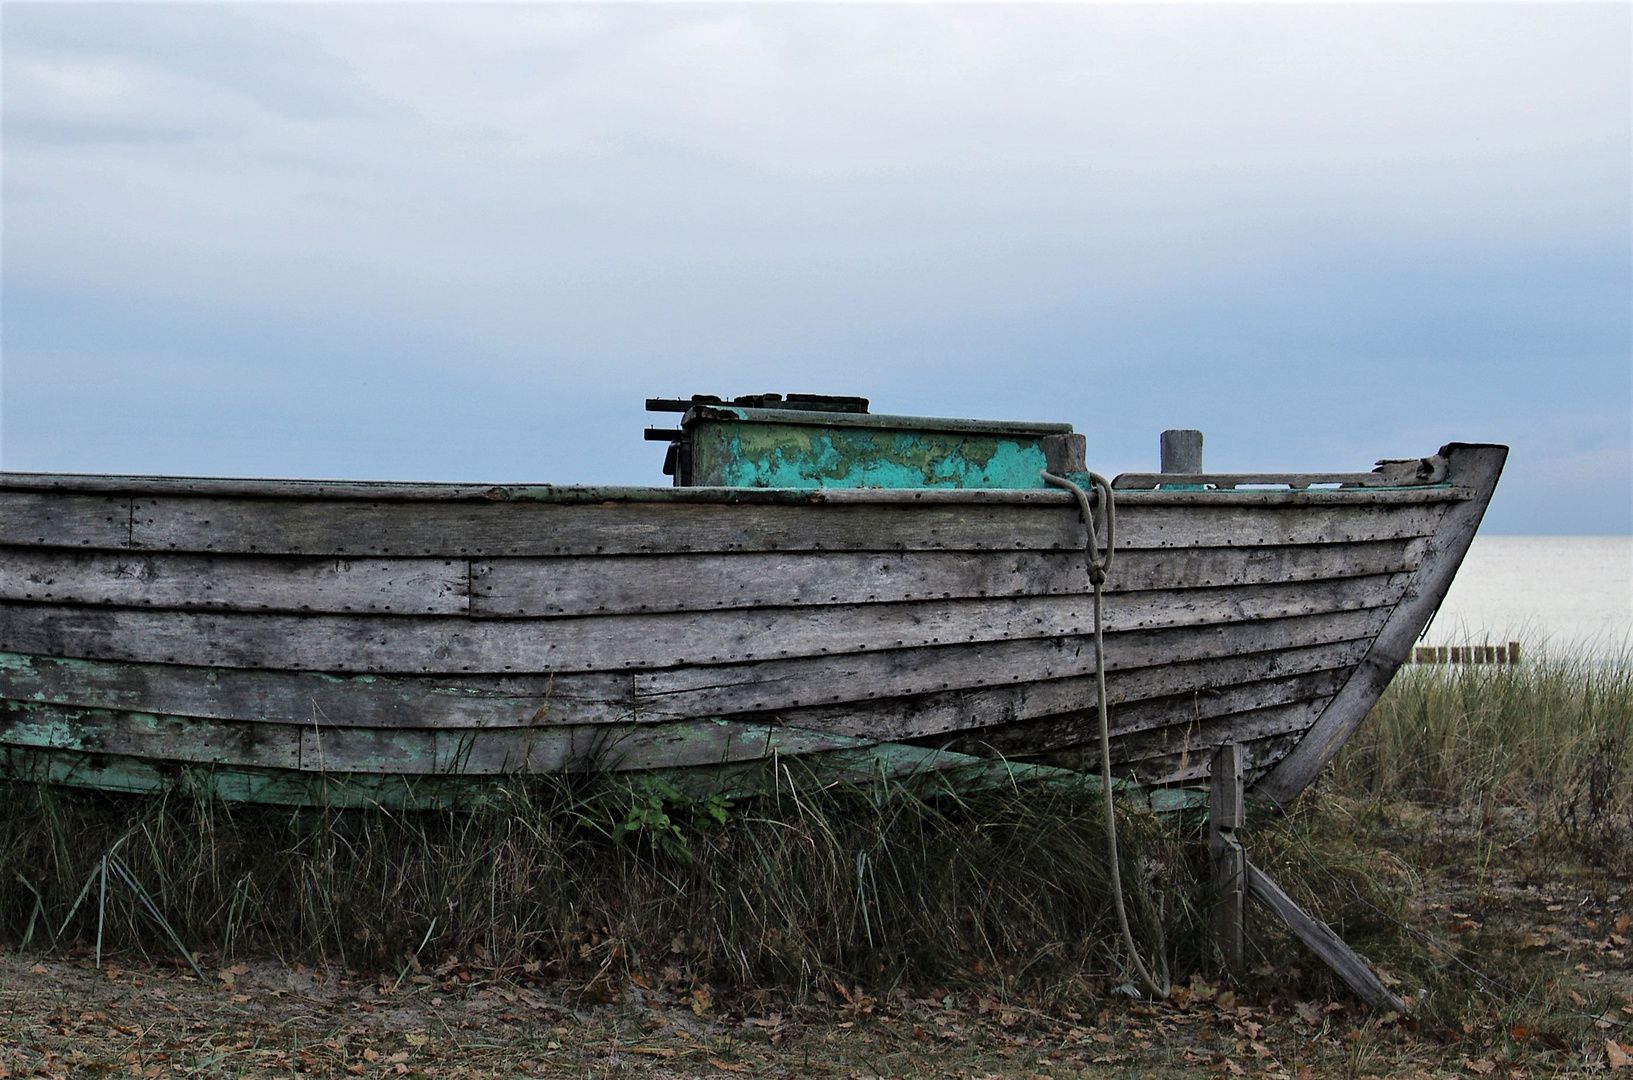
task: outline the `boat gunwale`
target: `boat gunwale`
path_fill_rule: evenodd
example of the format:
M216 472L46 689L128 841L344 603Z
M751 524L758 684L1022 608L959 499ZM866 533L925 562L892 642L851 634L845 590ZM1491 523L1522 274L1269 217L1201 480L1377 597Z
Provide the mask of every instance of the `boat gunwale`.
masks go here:
M64 494L297 501L527 503L566 505L632 504L775 505L954 505L1029 504L1064 507L1075 505L1074 495L1058 489L880 488L771 488L425 483L416 482L272 479L0 472L0 493ZM1118 489L1116 502L1144 506L1219 504L1227 505L1398 504L1465 501L1478 497L1480 491L1453 483L1402 487L1174 490Z

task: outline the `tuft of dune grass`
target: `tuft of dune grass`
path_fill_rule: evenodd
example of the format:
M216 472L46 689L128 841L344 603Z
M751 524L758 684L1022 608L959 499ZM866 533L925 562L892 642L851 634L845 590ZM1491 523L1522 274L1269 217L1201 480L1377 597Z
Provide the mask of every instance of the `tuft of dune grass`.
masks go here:
M1407 800L1422 804L1488 811L1498 807L1519 807L1583 834L1625 830L1633 807L1633 656L1625 652L1609 658L1558 656L1535 650L1536 658L1516 665L1410 665L1403 668L1335 762L1331 774L1333 791L1374 801Z
M376 970L428 964L445 955L475 956L496 969L571 976L595 992L636 974L725 986L781 986L798 998L841 982L877 990L904 983L1003 987L1038 997L1125 982L1109 893L1100 797L1093 785L1025 784L960 794L930 780L834 786L784 765L767 794L737 801L694 802L656 781L538 778L509 785L484 806L462 811L297 811L193 799L182 787L166 797L118 796L14 784L3 794L12 809L0 825L0 936L45 947L103 855L112 849L150 893L188 947L222 960L247 953ZM1191 971L1207 963L1206 912L1206 867L1186 831L1198 828L1128 810L1122 823L1124 878L1142 937L1155 942L1160 921ZM103 931L106 948L164 953L169 947L130 889L111 888ZM54 945L87 947L98 922L94 888Z

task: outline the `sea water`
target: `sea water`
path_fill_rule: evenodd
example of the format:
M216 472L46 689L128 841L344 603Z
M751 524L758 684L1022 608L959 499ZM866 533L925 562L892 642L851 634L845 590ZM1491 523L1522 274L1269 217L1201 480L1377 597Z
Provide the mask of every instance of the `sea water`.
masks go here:
M1633 647L1633 536L1494 536L1477 535L1422 645L1498 644L1516 640L1531 649L1542 648L1551 654L1613 656Z

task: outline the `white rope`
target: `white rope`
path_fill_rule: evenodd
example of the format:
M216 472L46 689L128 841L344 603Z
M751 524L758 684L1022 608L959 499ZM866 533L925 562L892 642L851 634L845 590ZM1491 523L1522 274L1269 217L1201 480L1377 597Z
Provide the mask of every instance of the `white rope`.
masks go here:
M1113 796L1102 613L1102 590L1115 552L1115 503L1110 483L1096 472L1087 474L1103 508L1106 531L1106 545L1102 553L1098 548L1096 521L1088 494L1072 480L1045 471L1040 474L1045 482L1071 491L1075 496L1087 530L1086 561L1089 580L1092 587L1098 716L1105 826L1114 905L1124 944L1134 971L1145 992L1156 1000L1167 1000L1171 988L1160 924L1156 926L1157 950L1161 979L1154 978L1142 960L1130 929L1122 890Z

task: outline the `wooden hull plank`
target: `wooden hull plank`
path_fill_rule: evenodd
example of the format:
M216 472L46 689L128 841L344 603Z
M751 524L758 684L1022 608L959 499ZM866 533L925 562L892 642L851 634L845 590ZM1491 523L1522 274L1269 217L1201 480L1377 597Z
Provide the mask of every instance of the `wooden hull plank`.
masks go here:
M0 745L127 755L159 761L199 763L213 762L290 769L300 768L300 729L293 726L174 717L142 712L115 712L79 709L58 705L9 701L0 703Z
M941 740L965 734L988 751L1022 755L1097 735L1093 679L1071 679L967 691L951 691L883 701L780 711L775 718L792 726L896 741ZM1361 651L1353 642L1282 656L1273 654L1138 671L1108 679L1108 696L1119 702L1112 713L1117 735L1165 724L1181 723L1241 707L1243 700L1306 694L1312 685L1329 694L1348 674ZM1163 690L1192 683L1196 690L1147 701L1151 680L1138 677L1161 671ZM1282 684L1267 689L1266 681L1281 678ZM1333 666L1348 657L1351 663ZM965 745L960 752L976 752Z
M472 503L302 502L183 498L137 499L130 542L141 549L288 554L488 557L798 550L918 550L1071 549L1081 547L1081 527L1064 507L1004 503L946 507L884 504L744 505L724 513L719 506L665 501L569 505L517 502Z
M325 773L214 764L193 767L126 756L0 746L0 775L11 780L141 794L158 794L181 789L199 796L235 802L342 809L374 806L414 810L463 808L503 802L508 788L489 777L452 774ZM898 744L884 744L860 748L838 749L782 760L774 771L778 779L786 775L803 785L846 783L870 787L885 777L932 782L945 791L1040 781L1098 786L1094 778L1041 765L978 758ZM714 793L741 794L763 790L767 783L767 761L761 760L655 771L679 789L699 797Z
M384 559L284 558L62 550L53 548L0 547L0 600L158 608L296 612L301 611L468 615L469 563L461 559Z
M38 703L7 702L0 706L0 744L41 749L117 754L181 763L280 768L317 772L478 775L482 776L579 771L618 771L701 766L870 745L878 740L781 726L718 720L695 720L669 724L568 726L518 730L342 729L157 716L150 714L77 709Z
M693 716L720 716L909 697L1087 678L1094 670L1092 640L1081 636L949 646L624 674L584 673L551 677L326 675L0 654L0 698L203 717L351 727L518 727L537 724L672 720ZM1386 608L1224 625L1112 634L1107 639L1109 676L1117 686L1125 673L1147 669L1157 681L1164 667L1200 662L1237 663L1246 671L1315 649L1339 649L1345 657L1384 623Z
M960 642L1081 635L1092 631L1091 612L1081 595L753 610L746 612L676 613L529 621L419 617L408 634L400 618L367 615L347 616L154 611L83 606L0 603L0 650L40 655L276 670L409 672L556 672L721 664L755 659L909 648ZM1388 606L1398 598L1407 575L1376 575L1328 582L1129 594L1106 609L1106 628L1112 632L1271 618Z
M722 714L875 699L1086 676L1094 672L1092 637L1073 636L1029 641L1013 641L766 662L704 669L681 669L637 673L634 677L641 717ZM1387 618L1387 608L1234 623L1109 634L1106 639L1108 672L1369 638Z
M1330 703L1330 697L1285 704L1249 714L1239 714L1201 723L1191 734L1188 745L1171 732L1146 732L1143 743L1133 739L1124 741L1113 763L1121 772L1144 783L1176 783L1205 777L1212 751L1225 742L1238 742L1246 748L1249 769L1264 769L1268 750L1294 742L1311 727L1322 710Z
M984 597L1082 594L1089 589L1083 557L1079 552L799 552L469 559L220 555L177 552L116 552L16 546L0 549L0 600L158 608L296 612L472 615L478 617L547 617L755 607L802 606ZM1126 550L1118 554L1108 593L1319 580L1415 570L1424 538L1296 547Z
M1141 756L1125 747L1144 746L1151 731L1164 739L1177 738L1212 721L1312 699L1328 700L1351 674L1352 667L1316 671L1227 687L1208 693L1185 694L1121 705L1112 712L1114 761L1127 762ZM1087 755L1097 755L1098 718L1090 703L1080 701L1075 709L983 728L971 728L945 745L963 753L995 753L1026 759L1077 746Z
M555 725L505 729L357 728L198 719L14 701L0 704L0 744L148 757L157 760L346 772L459 773L471 775L683 767L766 757L775 752L788 756L923 736L910 711L899 715L894 701L859 712L824 716L796 710L770 723L700 719L658 724ZM1163 740L1214 718L1320 696L1329 698L1348 671L1317 670L1231 686L1211 693L1174 696L1119 710L1116 745L1142 740L1145 733L1126 729L1164 727ZM956 752L1031 754L1092 740L1093 716L1080 696L1060 702L1073 711L1030 724L1009 722L1016 718L967 710L942 722L959 726L936 734L977 731L946 746Z
M36 492L7 492L0 495L0 544L41 545L70 548L122 548L130 546L131 498L92 494Z
M0 775L10 780L133 794L162 794L180 789L203 797L232 802L272 805L341 808L380 806L396 809L433 809L476 806L495 796L490 777L323 774L293 770L211 765L190 768L178 763L110 754L0 746Z
M483 618L881 602L997 596L1080 594L1089 589L1083 555L1077 552L1010 552L760 553L600 558L497 559L476 562L472 568L472 613ZM1302 547L1126 550L1119 553L1106 590L1111 593L1195 587L1278 583L1414 571L1424 540L1416 538Z
M313 502L175 497L136 499L127 542L107 534L107 546L154 550L291 555L484 557L636 554L674 552L962 550L1081 550L1084 530L1071 504L980 502L952 505L831 501L810 505L744 505L725 513L717 506L658 501L583 505L508 502L478 503ZM1377 503L1331 493L1326 499L1282 506L1237 499L1217 505L1130 503L1119 516L1120 548L1252 547L1372 541L1430 535L1448 502ZM41 542L20 536L13 543Z

